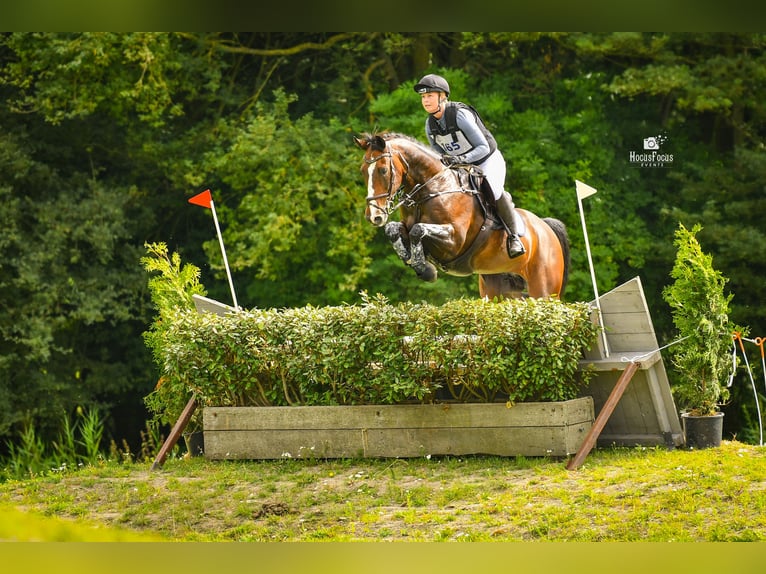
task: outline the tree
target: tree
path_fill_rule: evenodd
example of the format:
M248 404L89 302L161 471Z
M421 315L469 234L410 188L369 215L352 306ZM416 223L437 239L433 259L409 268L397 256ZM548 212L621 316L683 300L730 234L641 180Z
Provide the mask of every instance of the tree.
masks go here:
M43 420L53 418L57 420L76 405L98 403L104 394L124 392L130 385L130 372L137 366L127 363L125 353L136 350L136 345L116 334L137 319L136 313L143 288L138 276L130 270L136 252L125 242L135 231L128 206L132 195L129 189L108 190L102 183L77 175L63 177L32 157L33 143L17 137L15 142L8 137L0 137L0 179L7 183L0 187L0 197L4 205L0 238L4 256L0 266L0 306L4 309L0 323L0 339L3 343L0 355L0 433L7 432L10 426L31 414ZM103 348L100 343L105 335L114 344Z

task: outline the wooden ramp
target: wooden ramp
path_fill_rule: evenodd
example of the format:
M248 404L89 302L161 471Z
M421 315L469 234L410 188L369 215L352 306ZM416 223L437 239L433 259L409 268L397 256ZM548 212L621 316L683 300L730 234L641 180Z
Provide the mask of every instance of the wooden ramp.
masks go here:
M598 438L597 445L601 447L611 446L662 445L673 447L682 445L684 441L679 416L672 397L664 365L639 276L627 282L600 297L599 301L606 333L607 352L600 337L594 348L585 353L585 358L579 362L581 368L594 368L596 372L588 386L583 389L581 396L593 396L595 413L600 412L623 371L633 361L640 363L640 368L634 375Z

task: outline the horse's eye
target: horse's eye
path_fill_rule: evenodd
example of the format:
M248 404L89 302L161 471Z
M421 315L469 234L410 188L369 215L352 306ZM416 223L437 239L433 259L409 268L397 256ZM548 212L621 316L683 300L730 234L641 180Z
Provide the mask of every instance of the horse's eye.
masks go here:
M388 172L388 170L386 167L383 167L379 168L379 174L382 176L386 176Z

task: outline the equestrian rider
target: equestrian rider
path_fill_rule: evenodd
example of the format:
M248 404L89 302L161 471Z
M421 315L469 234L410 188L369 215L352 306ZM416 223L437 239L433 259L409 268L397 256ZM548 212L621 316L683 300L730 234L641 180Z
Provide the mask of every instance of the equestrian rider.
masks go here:
M509 236L507 247L509 257L513 258L525 254L525 249L516 231L514 215L514 205L510 194L504 190L506 167L505 161L491 132L486 128L478 114L472 107L460 102L449 101L450 88L446 80L439 75L427 74L414 87L415 91L421 95L421 103L429 115L425 124L425 132L433 149L442 155L442 162L448 166L459 164L472 164L478 166L484 174L491 188L496 201L497 213Z

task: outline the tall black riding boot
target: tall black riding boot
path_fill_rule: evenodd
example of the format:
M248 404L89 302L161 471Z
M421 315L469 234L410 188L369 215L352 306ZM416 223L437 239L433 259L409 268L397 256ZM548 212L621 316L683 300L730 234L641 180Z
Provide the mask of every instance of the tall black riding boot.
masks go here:
M510 196L507 192L503 192L500 198L496 200L497 212L508 234L507 245L508 254L510 258L514 258L523 255L526 251L516 231L515 221L513 212L514 206Z

